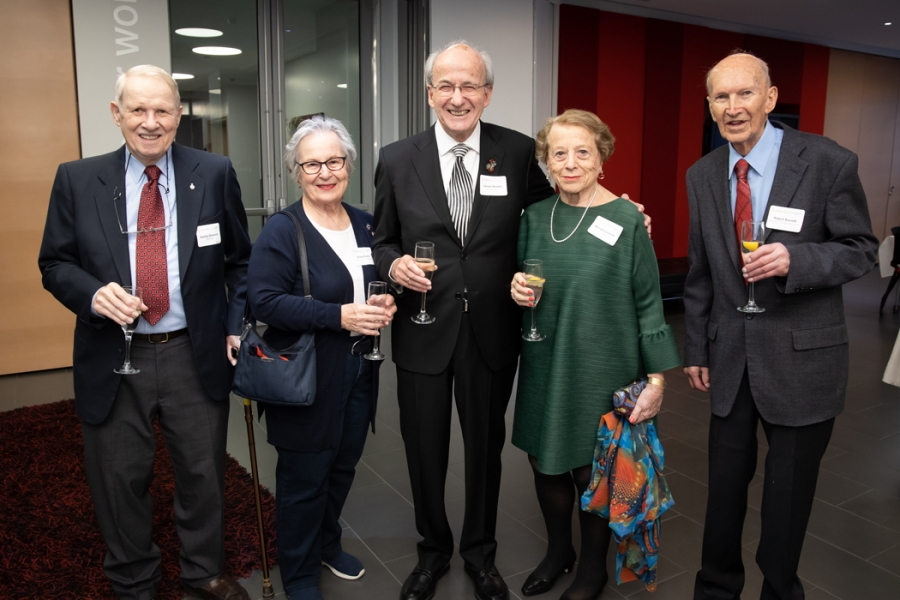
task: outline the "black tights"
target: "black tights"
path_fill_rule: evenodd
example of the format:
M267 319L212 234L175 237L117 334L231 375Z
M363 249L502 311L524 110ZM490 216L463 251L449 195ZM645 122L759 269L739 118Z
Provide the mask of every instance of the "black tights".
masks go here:
M548 534L548 549L545 557L532 574L539 579L550 579L565 568L570 567L575 558L575 552L573 547L571 521L573 507L590 484L592 465L587 465L559 475L548 475L537 471L537 457L529 456L535 480L535 487ZM608 520L584 511L578 509L581 538L581 552L575 579L560 600L594 600L607 582L606 559L611 533Z

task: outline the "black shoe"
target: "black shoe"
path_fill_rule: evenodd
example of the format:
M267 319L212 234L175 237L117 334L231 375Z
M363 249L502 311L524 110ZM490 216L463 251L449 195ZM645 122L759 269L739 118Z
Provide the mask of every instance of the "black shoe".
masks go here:
M523 585L521 590L523 595L527 596L531 596L545 593L551 589L560 575L564 573L569 573L573 568L575 561L575 554L573 553L571 559L555 574L551 577L547 579L541 579L535 576L533 571L528 577Z
M478 600L508 600L509 596L508 588L494 565L487 569L477 570L466 564L464 569L474 583L475 589L475 595Z
M407 577L401 589L400 596L400 600L430 600L435 594L437 581L449 571L449 562L436 571L418 567Z

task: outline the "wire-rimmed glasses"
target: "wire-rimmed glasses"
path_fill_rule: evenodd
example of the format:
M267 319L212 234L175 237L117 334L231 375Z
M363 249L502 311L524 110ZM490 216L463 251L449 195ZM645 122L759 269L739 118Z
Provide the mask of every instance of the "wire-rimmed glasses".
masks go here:
M165 231L173 226L174 212L174 207L169 205L169 193L167 187L163 187L166 195L166 205L169 206L169 215L168 224L162 227L136 229L134 230L128 230L122 225L118 210L118 201L123 197L117 186L114 190L113 203L118 225L121 233L124 235L134 235L142 233L151 233L161 231Z

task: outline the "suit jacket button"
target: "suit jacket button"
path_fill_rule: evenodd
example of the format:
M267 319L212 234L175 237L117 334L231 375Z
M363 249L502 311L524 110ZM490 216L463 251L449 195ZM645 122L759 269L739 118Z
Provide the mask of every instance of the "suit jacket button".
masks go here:
M461 259L464 261L466 261L468 257L467 254L463 253L461 256Z
M746 320L752 320L754 316L753 314L746 314L745 316Z

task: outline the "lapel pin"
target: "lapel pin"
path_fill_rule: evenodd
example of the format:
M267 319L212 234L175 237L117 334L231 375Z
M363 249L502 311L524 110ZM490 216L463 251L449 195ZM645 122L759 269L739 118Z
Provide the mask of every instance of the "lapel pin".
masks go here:
M486 169L488 173L493 173L497 165L497 163L495 159L491 158L492 159L489 159L486 165Z
M189 187L189 189L194 190L195 188L195 186L192 182Z

